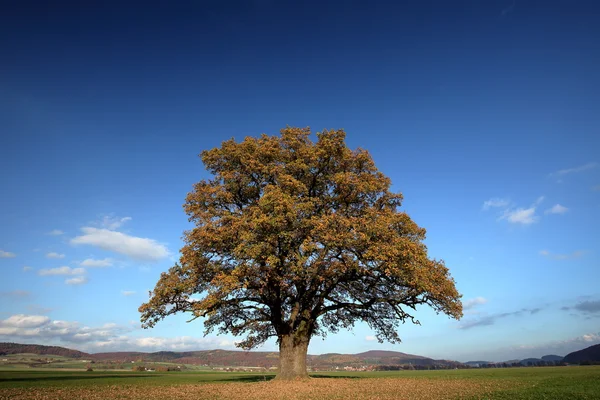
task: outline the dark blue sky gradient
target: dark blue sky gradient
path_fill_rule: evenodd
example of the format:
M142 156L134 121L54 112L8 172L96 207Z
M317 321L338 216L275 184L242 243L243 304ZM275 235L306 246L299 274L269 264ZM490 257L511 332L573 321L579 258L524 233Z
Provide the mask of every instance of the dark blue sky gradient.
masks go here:
M21 267L51 268L42 253L54 250L68 254L62 263L74 266L85 257L115 256L71 246L68 239L54 243L44 232L59 228L71 239L100 215L132 216L127 233L165 243L176 257L182 230L187 227L181 205L193 182L208 177L196 155L230 138L275 133L285 125L347 129L349 146L369 149L381 171L392 178L395 190L404 192L406 209L428 232L430 253L447 261L467 299L482 296L489 300L487 313L511 312L517 304L546 302L544 290L530 290L534 281L563 286L565 303L579 295L600 296L590 278L598 278L598 227L591 222L600 217L597 185L600 139L600 3L596 1L254 1L96 2L4 1L0 6L0 165L3 194L0 199L0 250L16 253L8 278L3 290L22 289L32 280L21 272ZM171 259L150 267L134 264L122 270L119 280L92 274L86 290L109 291L108 282L125 282L116 291L133 289L143 294L172 263ZM535 206L536 223L514 222L481 208L484 201L494 197L510 199L511 211ZM540 337L541 322L528 333L500 328L507 346ZM546 340L563 340L590 332L589 326L576 321ZM485 336L461 336L450 327L448 347L467 341L486 348ZM554 254L585 254L560 266L537 253L545 249ZM114 308L123 310L122 320L136 319L141 296L127 308L115 299ZM89 314L63 311L51 317L96 323ZM570 210L564 216L543 213L558 202ZM590 167L557 176L554 172L586 165ZM442 332L448 322L433 319L432 325ZM9 308L2 313L26 313L25 309ZM47 290L41 280L36 284L41 294ZM417 343L424 331L414 331ZM510 295L500 289L513 285ZM576 272L565 278L565 268ZM65 294L64 302L77 303ZM166 328L162 335L175 335Z

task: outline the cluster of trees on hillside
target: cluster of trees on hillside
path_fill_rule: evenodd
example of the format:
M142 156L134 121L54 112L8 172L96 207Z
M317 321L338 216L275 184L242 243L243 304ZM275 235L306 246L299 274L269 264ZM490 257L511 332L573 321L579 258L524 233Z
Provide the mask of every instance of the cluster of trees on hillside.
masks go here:
M562 361L548 361L541 360L537 361L516 362L508 363L496 363L480 364L479 368L501 368L522 367L529 367L536 366L540 367L551 366L566 366L567 364ZM471 368L476 368L478 367L468 367Z
M152 365L136 365L132 367L132 371L137 371L141 372L148 371L165 372L174 371L181 371L187 368L184 366L170 366L160 365L156 366Z
M452 364L448 363L449 364L444 364L422 365L414 364L392 365L379 365L375 366L373 370L378 371L389 371L412 370L436 370L459 369L467 369L471 367L461 363Z
M600 365L600 361L595 361L585 360L580 362L579 365Z

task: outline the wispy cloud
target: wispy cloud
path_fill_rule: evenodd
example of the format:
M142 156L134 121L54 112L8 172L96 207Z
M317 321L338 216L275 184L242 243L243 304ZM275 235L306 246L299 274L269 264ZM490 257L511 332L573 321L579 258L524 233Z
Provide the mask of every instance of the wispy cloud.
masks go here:
M462 322L459 326L459 329L471 329L477 327L493 325L495 322L499 317L495 316L484 316L477 318Z
M121 292L123 296L131 296L137 293L135 292L137 291L134 291L122 290Z
M168 257L169 253L166 247L152 239L132 236L119 232L109 230L90 227L83 227L82 230L84 234L71 239L71 243L75 245L90 245L98 247L104 250L111 251L129 256L134 259L152 261Z
M504 17L510 13L515 9L516 4L516 0L513 0L512 4L511 4L503 9L502 9L501 13L501 17Z
M123 218L112 216L113 215L109 216L104 216L101 221L100 224L103 228L110 230L115 230L119 228L125 223L132 220L132 218L130 217L121 217Z
M486 211L490 209L491 208L503 208L507 207L511 204L510 200L502 198L491 198L491 199L484 201L483 206L482 204L482 209Z
M507 312L488 315L483 315L463 322L459 325L459 329L471 329L477 327L494 325L498 320L503 319L509 317L518 317L526 315L531 315L536 314L543 310L543 307L537 307L535 308L523 308L517 311Z
M578 173L586 171L597 167L599 163L593 162L588 162L590 163L585 164L575 167L559 170L550 174L549 173L549 177L560 178L570 174Z
M540 219L536 214L536 210L539 205L543 202L545 196L541 196L528 208L520 208L522 207L511 209L505 209L503 214L499 218L499 220L506 220L511 223L517 224L528 225L536 222Z
M88 281L87 277L83 276L76 276L78 277L70 278L66 279L65 282L68 285L79 285L86 284Z
M16 257L16 254L14 253L2 250L0 250L0 258L12 258Z
M64 234L64 231L57 229L55 229L51 231L46 234L54 236L59 236Z
M65 258L65 256L64 254L60 254L55 252L50 252L46 254L46 258L53 259L61 259Z
M68 266L62 266L56 268L46 269L42 269L37 272L41 276L67 275L80 275L85 273L85 268L71 268Z
M596 300L598 301L586 301L580 302L573 306L573 309L577 310L587 314L600 314L600 300Z
M378 339L374 336L370 335L366 336L365 335L365 340L368 341L375 341Z
M566 213L569 209L559 204L555 204L554 206L544 211L546 212L543 213L548 214L562 214Z
M550 251L546 250L542 250L538 253L545 257L555 260L564 260L573 259L581 257L584 253L584 252L580 250L572 252L573 253L567 254L551 253Z
M489 301L483 297L476 297L471 299L470 299L463 302L463 309L465 310L469 310L477 306L485 304Z
M113 260L110 258L105 258L103 259L86 259L80 263L80 266L84 267L101 268L105 267L109 267L113 265Z
M23 271L26 271L24 272L28 271L33 270L33 267L29 266L25 266L23 267Z
M540 196L529 208L519 207L515 207L511 201L505 198L491 198L483 203L482 208L485 212L493 208L500 209L501 213L497 220L507 220L509 223L527 225L532 224L538 221L539 217L536 213L537 208L544 200L544 196Z

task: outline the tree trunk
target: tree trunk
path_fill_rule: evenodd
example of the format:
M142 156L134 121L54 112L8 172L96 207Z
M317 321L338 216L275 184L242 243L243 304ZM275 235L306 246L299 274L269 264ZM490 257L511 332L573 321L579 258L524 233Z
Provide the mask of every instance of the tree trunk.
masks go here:
M280 337L279 346L280 351L279 356L279 371L276 377L279 380L285 380L308 379L309 377L306 366L307 352L310 338L306 335L295 334L291 334Z

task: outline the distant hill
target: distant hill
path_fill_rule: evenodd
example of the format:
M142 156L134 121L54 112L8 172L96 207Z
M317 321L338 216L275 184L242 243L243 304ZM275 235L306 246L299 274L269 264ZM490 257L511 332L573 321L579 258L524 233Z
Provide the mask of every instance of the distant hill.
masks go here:
M600 362L600 343L581 350L574 352L570 353L564 357L563 361L571 364L575 364L587 361L594 362Z
M392 351L373 350L352 355L361 361L358 361L363 364L376 365L396 365L407 364L427 366L428 365L442 364L444 365L449 362L445 360L436 360L421 356L399 352Z
M134 361L157 362L167 362L185 364L215 366L254 366L268 368L278 366L279 360L279 352L273 352L214 350L179 352L164 351L151 353L137 352L108 352L92 354L55 346L25 345L10 343L0 343L0 354L11 354L26 353L56 355L72 358L84 358L99 361L129 362ZM449 367L460 366L460 362L444 360L435 360L427 357L399 352L390 351L374 350L356 354L343 354L333 353L318 355L307 355L307 364L314 368L356 367L368 365L385 366L408 365L428 367L433 365Z
M100 353L89 355L93 360L115 360L127 362L134 361L170 362L186 364L221 366L255 366L270 367L277 366L279 361L279 352L253 352L221 350L208 350L206 351L178 352L162 352L150 353L128 352ZM422 366L439 365L447 365L461 364L453 361L439 360L400 352L388 351L369 351L364 353L354 354L347 354L331 353L319 355L307 355L308 365L317 368L369 365L405 365L409 364Z
M376 350L371 350L366 352L355 354L357 357L366 358L400 358L421 359L428 359L430 358L399 352L394 351Z
M166 351L150 353L134 352L116 352L91 354L90 357L96 361L115 361L126 362L135 361L158 362L167 362L197 365L226 366L260 366L269 367L278 365L278 353L270 352L259 352L231 351L218 349L216 350L195 351L181 352L170 352Z
M546 355L541 357L541 359L544 361L555 361L553 362L559 361L559 362L563 360L563 358L562 356L554 355Z
M17 354L21 354L26 353L44 355L53 355L79 359L80 358L89 358L90 355L86 353L62 347L54 346L48 346L32 344L24 344L0 342L0 355Z

